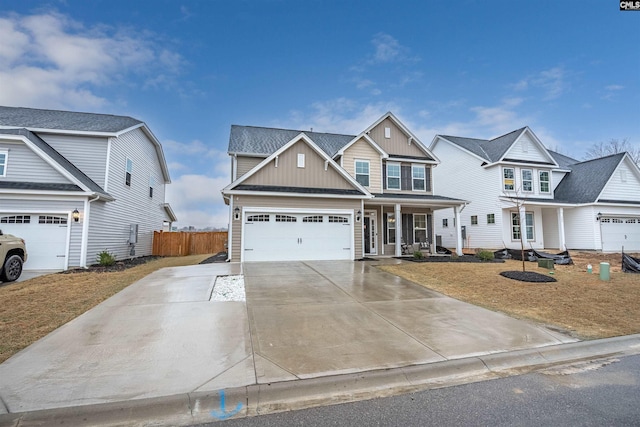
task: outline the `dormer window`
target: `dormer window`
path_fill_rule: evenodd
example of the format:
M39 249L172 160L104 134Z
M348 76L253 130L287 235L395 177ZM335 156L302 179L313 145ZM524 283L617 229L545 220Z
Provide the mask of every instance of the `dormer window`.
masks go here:
M515 190L515 182L514 175L515 177L515 172L514 168L504 168L503 171L503 189L506 191L511 191Z
M539 178L540 192L543 193L550 193L550 181L549 172L547 171L540 171L539 174Z
M0 150L0 177L6 177L7 164L8 156L8 151L6 150Z

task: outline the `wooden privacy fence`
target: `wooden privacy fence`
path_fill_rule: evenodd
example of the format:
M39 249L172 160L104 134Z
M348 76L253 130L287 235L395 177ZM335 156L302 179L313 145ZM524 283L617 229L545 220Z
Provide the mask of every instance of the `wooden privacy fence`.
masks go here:
M171 232L155 231L153 239L153 255L162 256L181 256L203 254L216 254L226 250L226 244L228 237L228 231L216 232Z

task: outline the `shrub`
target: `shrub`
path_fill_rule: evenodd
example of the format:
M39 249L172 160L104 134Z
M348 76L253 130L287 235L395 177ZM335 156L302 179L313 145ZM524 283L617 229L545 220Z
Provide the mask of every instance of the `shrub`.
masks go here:
M486 250L479 250L476 255L480 260L485 261L490 261L494 259L494 253L490 251Z
M97 255L97 260L100 266L109 266L114 265L116 261L115 256L106 250L104 250Z
M424 254L421 251L417 250L415 251L414 251L413 255L415 259L422 259L424 258Z

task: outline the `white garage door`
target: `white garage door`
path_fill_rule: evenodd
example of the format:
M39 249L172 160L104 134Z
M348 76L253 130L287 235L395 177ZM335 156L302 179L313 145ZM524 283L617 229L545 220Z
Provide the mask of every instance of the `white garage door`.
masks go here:
M616 218L602 217L601 222L602 240L603 246L602 250L609 252L620 252L624 246L624 252L636 252L640 251L640 218L626 218L620 217Z
M353 259L352 248L352 230L353 226L351 214L299 213L284 213L260 212L247 214L245 219L243 232L244 240L244 261L281 261L304 260L348 260Z
M67 238L67 215L53 214L0 214L0 230L6 234L12 234L24 239L26 243L28 258L24 266L24 270L40 270L49 269L62 270L66 268Z

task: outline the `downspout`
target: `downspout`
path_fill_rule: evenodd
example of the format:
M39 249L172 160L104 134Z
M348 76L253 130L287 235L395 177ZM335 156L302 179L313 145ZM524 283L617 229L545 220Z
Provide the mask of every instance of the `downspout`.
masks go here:
M233 215L233 211L234 207L233 203L234 199L233 195L231 195L229 201L229 212L228 219L229 217L228 230L227 253L227 262L231 262L232 248L232 236L233 224L235 219Z
M87 268L87 259L88 237L89 222L90 212L90 203L100 199L99 194L93 199L85 199L84 204L84 211L82 228L81 251L80 266L83 268Z

